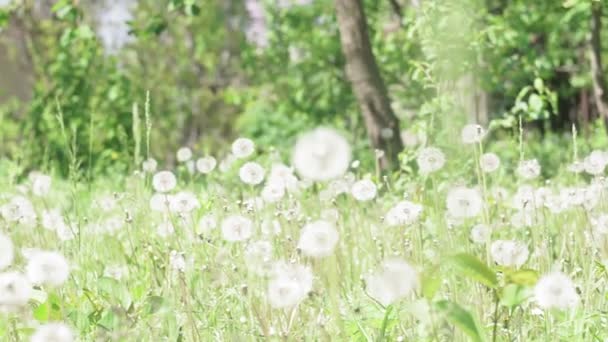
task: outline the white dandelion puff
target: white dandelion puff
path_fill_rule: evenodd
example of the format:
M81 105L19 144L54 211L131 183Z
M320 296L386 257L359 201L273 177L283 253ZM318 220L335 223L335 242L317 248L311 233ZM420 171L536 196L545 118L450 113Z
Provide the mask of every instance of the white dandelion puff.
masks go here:
M253 141L249 139L245 138L238 138L233 142L232 147L232 153L235 157L240 159L248 157L254 153L255 149L255 145Z
M239 172L239 176L242 182L246 184L253 185L258 185L264 180L265 172L264 168L260 164L253 162L247 162L240 168Z
M237 215L232 215L227 217L222 221L221 228L223 238L228 241L232 242L243 241L248 239L252 236L253 232L253 225L252 221L248 218L243 216Z
M177 184L177 180L174 174L170 171L160 171L153 176L152 183L154 189L159 192L164 193L168 192L174 189Z
M356 182L352 185L351 189L351 193L354 198L358 201L369 201L375 198L377 193L377 188L373 181L367 179L363 179Z
M444 166L445 162L445 156L443 152L438 148L434 147L427 147L422 149L418 152L416 160L419 168L420 173L424 175L440 170Z
M552 272L541 277L534 288L534 298L539 307L546 309L559 309L563 310L573 308L577 305L580 300L573 282L568 276L560 272Z
M326 128L318 128L300 136L297 141L292 154L293 161L293 165L301 177L315 181L325 181L337 178L343 175L348 169L351 158L351 150L350 146L345 138L334 130Z
M326 257L331 255L333 252L339 239L339 234L333 224L327 221L319 220L307 224L302 228L300 238L298 243L298 247L304 255L316 258Z
M62 254L52 251L43 251L39 250L32 254L29 258L26 268L26 275L33 284L46 285L56 287L61 285L66 282L70 274L70 268L68 262Z
M396 258L384 260L376 271L365 278L366 282L366 290L369 295L385 306L387 306L403 298L410 296L418 287L418 273L409 263L404 260Z
M199 158L196 162L196 168L200 173L204 174L208 174L212 172L215 168L217 164L217 162L215 158L211 156L207 156L205 157Z

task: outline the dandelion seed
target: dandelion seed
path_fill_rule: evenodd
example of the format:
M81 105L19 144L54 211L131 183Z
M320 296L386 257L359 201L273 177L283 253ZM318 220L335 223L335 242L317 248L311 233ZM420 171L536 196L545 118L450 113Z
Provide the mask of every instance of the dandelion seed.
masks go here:
M302 177L315 181L325 181L337 178L343 175L348 169L351 158L351 149L347 141L343 136L331 129L325 128L318 128L300 136L296 144L292 155L293 159L293 164L296 170Z
M603 174L606 167L608 161L604 152L598 150L594 150L584 159L583 164L584 171L587 173L595 176Z
M31 297L32 293L32 286L29 280L25 276L18 272L10 271L11 272L0 273L0 312L12 312L26 305Z
M560 309L562 310L574 308L579 302L579 298L572 280L564 274L560 272L552 272L541 277L534 288L534 296L537 304L544 309Z
M311 269L306 266L295 264L289 264L282 262L276 264L273 276L269 282L267 292L268 299L271 306L275 308L291 308L295 306L307 297L312 288L313 277Z
M285 188L282 183L272 182L268 182L265 186L262 191L261 196L264 201L268 203L274 203L280 201L284 197L285 193Z
M217 227L217 221L214 215L210 214L208 214L202 217L201 217L199 221L198 220L197 231L196 229L197 234L207 235L213 230Z
M528 247L524 244L518 241L510 240L498 240L493 242L490 249L493 260L500 266L520 268L527 260L529 255Z
M212 172L215 168L217 164L217 162L215 158L211 156L205 156L207 157L199 158L196 162L196 168L200 173L204 174L208 174Z
M50 190L51 186L52 179L50 176L37 172L32 172L29 176L32 186L32 193L36 196L41 197L47 195Z
M481 196L477 190L463 187L458 187L449 191L447 198L447 208L450 215L455 218L469 218L476 217L481 211L483 207L483 202Z
M6 235L0 232L0 271L12 265L14 257L14 246L12 240Z
M232 242L243 241L248 239L252 236L253 230L253 224L251 220L243 216L237 215L233 215L225 218L222 222L221 227L223 238L228 241Z
M387 306L403 298L410 296L418 287L418 273L409 263L401 259L395 258L384 260L379 268L373 273L365 277L366 289L369 295L385 306Z
M272 249L272 244L267 241L257 241L248 245L244 253L245 257L245 264L249 271L257 275L267 275L271 271Z
M70 269L67 261L64 256L59 253L51 251L44 251L40 250L30 255L26 268L26 275L33 284L46 285L54 287L60 286L67 281L70 273Z
M500 166L500 159L496 154L492 153L484 153L480 158L480 166L481 170L485 173L491 173L497 170Z
M149 158L142 162L142 169L144 172L152 174L152 173L156 172L158 164L156 160L153 158Z
M369 201L375 198L377 193L377 188L375 184L370 180L365 179L356 182L352 185L351 189L351 193L354 198L358 201Z
M469 124L464 126L461 132L461 139L464 144L474 144L478 143L482 141L486 134L485 129L481 125L475 124Z
M176 271L181 272L185 272L186 268L186 261L183 252L178 252L174 250L171 250L169 258L169 262L170 268Z
M253 141L249 139L245 138L238 138L233 142L232 147L232 154L237 158L241 159L246 158L253 154L255 150L255 145Z
M152 183L155 190L161 193L165 193L170 191L174 189L177 184L177 180L174 174L170 171L160 171L153 176Z
M264 180L265 172L263 167L257 163L253 162L247 162L240 168L239 173L240 178L243 183L251 185L255 185L259 184Z
M320 258L330 256L333 252L339 238L338 232L332 223L327 221L319 220L307 224L302 229L299 242L298 243L298 247L304 255L316 258Z
M521 161L516 171L518 176L526 180L536 179L540 174L541 170L541 166L536 159L527 160Z
M194 194L188 191L181 191L169 198L169 211L176 213L189 213L196 209L200 207L199 201Z
M176 155L178 162L184 163L190 160L191 160L193 154L191 149L187 147L183 147L179 149L178 150L176 154Z
M393 207L389 210L385 216L386 223L390 226L398 226L409 225L417 221L423 209L421 205L405 200L398 203Z
M483 244L487 243L490 239L492 233L492 229L486 225L484 224L476 224L471 230L470 237L471 239L474 243Z
M159 236L163 238L165 238L174 234L175 232L175 227L170 221L166 220L157 225L156 227L156 231Z
M416 159L419 169L420 173L424 175L429 174L435 172L439 170L444 166L445 162L445 156L442 151L438 148L434 147L426 147L419 151Z
M63 323L50 323L39 326L31 337L31 342L74 342L74 335L70 327Z

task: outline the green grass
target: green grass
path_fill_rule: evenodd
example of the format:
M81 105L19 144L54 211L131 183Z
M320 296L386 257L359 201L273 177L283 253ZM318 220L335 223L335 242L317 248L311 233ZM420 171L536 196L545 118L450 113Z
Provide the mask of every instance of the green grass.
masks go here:
M150 210L151 176L142 174L99 176L91 183L54 179L48 196L39 197L28 194L28 180L18 180L15 164L4 162L0 178L0 206L22 191L32 202L39 218L43 209L59 208L74 229L75 239L63 242L39 223L25 225L0 219L0 230L10 236L18 249L36 248L60 251L71 263L71 278L60 288L37 287L37 296L20 312L4 314L0 320L0 336L7 341L26 340L39 323L57 320L67 323L83 341L251 341L255 340L298 341L340 340L359 341L466 341L470 340L581 341L602 341L608 338L606 246L590 238L591 218L607 211L605 186L601 186L601 200L593 209L575 205L556 215L544 207L533 211L531 227L514 227L509 221L514 212L509 199L494 198L492 189L503 186L512 195L519 185L545 186L556 192L565 186L582 187L592 182L591 176L570 174L562 170L571 159L568 153L555 156L551 164L563 166L549 171L556 176L548 184L540 179L524 182L513 176L518 150L506 151L500 171L479 178L474 157L476 147L459 146L461 153L448 155L445 169L425 177L406 172L375 181L379 188L378 197L370 202L356 202L348 192L326 201L319 200L319 193L332 186L322 183L251 212L242 201L258 195L262 188L242 185L237 177L238 163L224 175L216 169L210 176L189 175L183 167L178 168L178 189L194 192L201 207L183 218L174 213L167 216L176 228L175 234L163 239L155 231L163 215ZM311 266L314 276L312 292L293 309L272 309L266 297L268 278L248 272L244 252L248 242L224 242L219 227L206 234L197 234L197 219L210 212L220 221L228 214L239 213L252 219L256 226L249 242L267 240L273 244L273 260L287 260ZM420 285L416 293L385 308L367 294L363 278L385 259L396 255L418 269ZM571 310L539 310L530 295L538 277L557 268L572 278L580 295L580 304ZM307 221L329 216L328 210L337 211L340 239L332 257L309 259L296 250L300 229ZM493 226L491 240L512 239L526 243L531 255L519 270L497 267L487 245L472 243L469 229L479 222ZM446 193L457 184L473 186L485 183L483 215L457 222L446 218ZM408 200L425 206L419 219L411 225L390 227L383 223L383 215L406 195ZM114 234L98 234L93 227L113 217L124 225ZM171 251L183 252L187 264L184 273L170 268ZM281 223L281 234L265 236L262 231L263 221ZM108 267L124 267L129 273L119 280L103 275ZM114 199L115 207L107 212L99 208L98 202L104 195ZM23 271L27 260L19 252L11 269ZM254 158L269 170L271 162L267 155ZM357 178L365 177L367 170L353 170Z

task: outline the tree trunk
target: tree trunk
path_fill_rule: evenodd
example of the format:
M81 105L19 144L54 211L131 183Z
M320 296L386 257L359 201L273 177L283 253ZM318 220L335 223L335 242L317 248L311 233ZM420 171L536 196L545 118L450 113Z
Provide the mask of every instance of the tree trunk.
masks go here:
M605 123L608 123L608 95L606 92L606 85L602 63L602 59L601 55L602 51L601 37L602 23L602 5L599 1L592 4L591 28L590 55L590 64L593 87L594 102L599 116L603 119ZM608 129L608 124L606 128Z
M372 51L362 1L358 0L335 0L342 49L346 60L346 72L360 107L371 143L374 148L384 151L384 155L379 160L379 164L382 169L398 166L398 154L403 148L400 136L399 123L392 109L386 87L381 77L379 69Z

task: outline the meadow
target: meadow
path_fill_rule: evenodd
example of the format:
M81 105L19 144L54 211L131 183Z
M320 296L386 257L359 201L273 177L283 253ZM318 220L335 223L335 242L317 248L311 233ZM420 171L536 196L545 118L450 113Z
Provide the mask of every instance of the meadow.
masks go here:
M132 173L87 180L57 178L34 170L21 180L16 175L18 164L4 160L2 170L0 274L0 333L5 341L249 341L258 340L295 341L604 341L607 337L606 259L608 255L608 223L605 170L608 154L600 149L578 157L574 140L574 155L563 156L560 170L553 179L543 179L540 162L522 152L516 163L501 163L500 153L484 152L486 129L476 124L463 127L461 139L462 156L451 157L429 143L408 147L413 156L413 172L381 176L352 159L350 145L345 135L325 126L300 135L288 161L244 138L236 139L223 156L202 155L186 147L176 151L177 167L166 171L151 157Z

